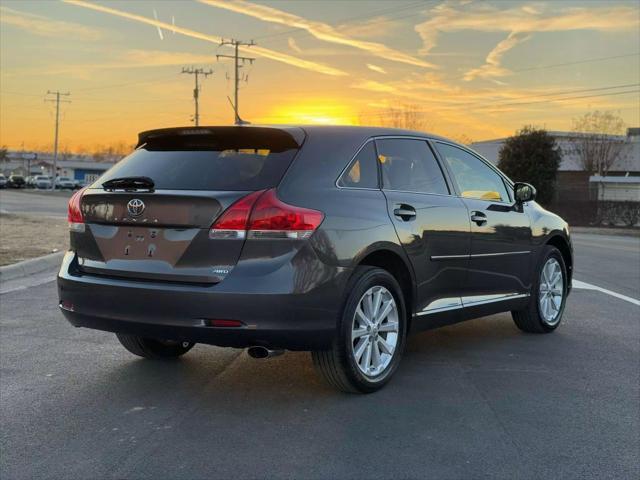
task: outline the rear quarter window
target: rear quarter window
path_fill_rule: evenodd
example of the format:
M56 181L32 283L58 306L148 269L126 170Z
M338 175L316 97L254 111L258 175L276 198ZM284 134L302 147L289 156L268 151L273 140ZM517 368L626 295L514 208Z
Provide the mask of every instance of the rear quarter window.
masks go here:
M339 179L337 186L351 188L370 188L374 189L378 188L378 177L375 147L373 141L369 141L364 145Z

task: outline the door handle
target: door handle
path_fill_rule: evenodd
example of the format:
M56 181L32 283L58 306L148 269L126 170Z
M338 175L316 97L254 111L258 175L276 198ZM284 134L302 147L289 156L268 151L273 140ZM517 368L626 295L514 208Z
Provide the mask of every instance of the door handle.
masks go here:
M409 205L402 204L393 211L394 215L401 218L404 221L409 221L415 218L417 214L415 208Z
M485 214L481 212L477 211L473 211L472 213L471 211L471 221L475 223L479 226L483 225L487 222L487 218Z

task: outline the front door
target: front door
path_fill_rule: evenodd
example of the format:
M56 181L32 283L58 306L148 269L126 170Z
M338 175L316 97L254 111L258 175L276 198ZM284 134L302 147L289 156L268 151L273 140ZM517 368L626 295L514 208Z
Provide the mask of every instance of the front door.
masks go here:
M531 268L531 245L532 237L529 217L522 208L513 204L511 188L500 174L483 160L467 151L452 145L438 142L436 146L456 184L460 196L466 207L471 223L471 246L467 297L463 298L463 304L470 305L491 302L525 294L530 290Z
M429 145L425 140L405 138L388 138L375 140L382 173L383 191L387 199L388 211L400 240L413 266L417 284L416 315L425 319L422 323L424 328L431 326L440 313L457 311L462 307L461 288L466 284L470 245L470 221L463 201L452 193L441 168Z

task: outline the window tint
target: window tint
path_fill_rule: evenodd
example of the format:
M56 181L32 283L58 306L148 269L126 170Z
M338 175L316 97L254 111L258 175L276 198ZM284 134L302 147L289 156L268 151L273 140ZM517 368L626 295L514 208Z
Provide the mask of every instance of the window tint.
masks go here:
M97 181L94 188L98 188L106 181L114 178L134 176L145 176L153 179L156 189L196 190L259 190L276 186L296 153L297 149L289 149L275 152L260 145L249 145L245 148L228 148L217 150L155 150L139 149L122 160Z
M367 142L357 155L352 163L344 173L338 182L339 186L345 187L368 188L378 188L378 178L375 152L375 148L373 142Z
M382 139L376 141L377 148L382 170L384 187L391 190L407 191L437 194L450 194L441 170L434 155L426 141L409 139Z
M459 148L449 145L438 143L437 148L449 166L461 192L462 197L509 202L509 197L504 182L501 176L488 166L481 160L473 155Z

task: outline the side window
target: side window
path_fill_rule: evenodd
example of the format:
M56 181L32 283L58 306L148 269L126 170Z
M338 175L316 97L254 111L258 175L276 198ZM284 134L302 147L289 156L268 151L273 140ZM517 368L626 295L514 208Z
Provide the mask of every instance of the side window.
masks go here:
M374 143L371 141L366 143L340 178L338 185L342 187L369 188L378 188L378 176Z
M379 159L381 166L384 189L436 194L450 194L442 172L434 155L426 141L410 139L382 139L376 141Z
M461 192L462 197L505 202L509 202L510 198L508 194L502 177L478 158L471 154L459 148L450 145L438 143L437 148L449 166Z

